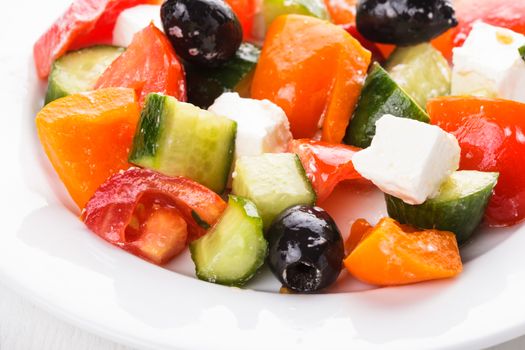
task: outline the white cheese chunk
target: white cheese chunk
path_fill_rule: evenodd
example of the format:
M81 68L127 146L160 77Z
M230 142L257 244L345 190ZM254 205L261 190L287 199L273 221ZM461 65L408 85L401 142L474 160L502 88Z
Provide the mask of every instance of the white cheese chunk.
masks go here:
M134 34L140 31L146 27L152 22L161 30L163 28L160 16L160 5L140 5L124 10L117 19L113 33L113 45L125 47L129 46L133 38Z
M453 49L453 65L451 88L452 95L471 95L485 97L502 98L521 102L525 102L525 63L520 56L518 49L525 44L525 36L507 29L494 26L481 22L476 22L473 27L463 46Z
M235 150L235 159L245 156L253 156L265 153L276 153L285 152L289 143L292 138L287 117L282 109L268 100L258 100L246 98L242 98L236 93L225 93L216 99L213 105L209 107L209 111L224 116L237 122L237 132Z
M440 186L459 166L460 154L460 147L455 137L436 126L406 118L400 118L390 115L385 115L376 122L376 134L372 141L371 146L355 154L352 160L355 168L362 176L370 180L384 192L399 198L409 204L421 204L428 198L438 194Z

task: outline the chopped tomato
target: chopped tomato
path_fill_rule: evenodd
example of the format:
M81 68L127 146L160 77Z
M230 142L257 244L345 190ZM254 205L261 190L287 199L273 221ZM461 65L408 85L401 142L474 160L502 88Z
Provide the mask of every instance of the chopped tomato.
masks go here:
M354 24L355 20L357 0L324 0L326 6L329 12L330 16L332 20L335 24Z
M433 40L434 46L440 50L447 59L451 60L453 47L461 46L464 42L470 32L472 25L475 21L479 20L492 25L507 28L525 35L525 1L485 0L471 1L473 0L455 0L454 5L456 16L459 22L458 26L446 32L439 37Z
M366 235L344 261L344 265L353 276L366 283L383 286L400 285L452 277L458 275L462 270L462 264L455 235L451 232L434 230L419 230L407 225L402 225L390 218L383 218L376 226L366 231Z
M97 81L95 88L118 87L134 88L141 104L149 93L156 92L173 96L180 101L186 101L186 87L184 70L176 55L172 46L164 34L152 24L135 35L132 42L124 53L114 61Z
M75 0L69 7L38 40L34 46L34 60L38 75L43 79L48 76L53 61L70 49L95 44L111 43L113 28L119 14L127 8L135 6L142 3L151 3L156 0Z
M51 163L73 199L82 209L98 187L111 175L130 166L128 162L128 154L140 115L140 111L134 91L126 88L110 88L78 94L70 95L52 102L45 106L38 114L36 118L36 124L39 138L46 153Z
M145 169L131 168L128 170L115 174L102 184L87 204L82 217L88 228L104 239L135 254L157 263L164 263L180 251L190 241L198 238L204 234L207 228L214 225L226 207L226 203L217 194L203 186L185 177L170 177Z
M299 157L307 175L311 182L317 195L318 202L323 202L332 192L338 183L347 180L363 179L359 173L354 169L352 162L353 155L361 149L356 147L339 144L332 144L320 141L316 141L309 139L292 140L289 146L290 152L296 153Z
M230 5L237 16L241 24L243 30L243 34L244 40L248 40L251 36L254 21L254 17L257 9L256 2L255 0L225 0Z
M316 18L298 15L285 15L277 18L270 26L256 70L252 86L252 97L258 99L268 99L281 107L286 113L290 122L291 131L295 138L312 138L322 126L322 140L334 143L341 142L361 91L371 57L370 52L362 47L358 42L341 27Z
M471 97L445 97L432 100L426 105L432 123L455 135L462 149L460 168L466 170L492 171L501 173L486 212L486 221L493 226L506 226L515 224L525 219L525 118L525 104L507 100L490 99Z
M345 250L348 255L354 250L361 241L369 235L373 227L364 219L359 218L352 225L349 236L345 242Z
M355 24L347 24L342 27L357 40L359 41L362 46L371 52L372 56L372 60L380 62L384 62L386 57L381 50L378 45L378 44L368 40L358 32L357 28ZM392 45L382 45L385 46L394 46Z

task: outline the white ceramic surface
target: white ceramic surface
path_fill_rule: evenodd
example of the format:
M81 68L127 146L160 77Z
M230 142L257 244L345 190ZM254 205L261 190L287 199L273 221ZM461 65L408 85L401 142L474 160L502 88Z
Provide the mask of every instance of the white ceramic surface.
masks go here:
M249 286L259 291L229 288L202 282L193 278L192 267L187 255L178 258L165 269L149 264L106 243L87 231L76 217L77 213L39 147L33 122L34 115L40 106L45 85L36 79L31 57L31 46L35 39L67 5L68 0L10 2L10 7L0 14L0 75L3 84L0 89L2 170L0 174L0 209L3 225L0 234L0 278L26 296L64 319L89 330L128 345L159 349L271 349L290 348L313 349L337 347L387 349L475 349L499 343L525 333L525 242L525 229L523 225L495 231L484 230L464 251L465 269L460 278L399 288L372 289L356 282L345 273L329 295L277 295L278 284L265 272ZM350 221L362 215L375 220L384 212L380 195L364 188L346 199L348 188L342 186L328 208L346 233Z

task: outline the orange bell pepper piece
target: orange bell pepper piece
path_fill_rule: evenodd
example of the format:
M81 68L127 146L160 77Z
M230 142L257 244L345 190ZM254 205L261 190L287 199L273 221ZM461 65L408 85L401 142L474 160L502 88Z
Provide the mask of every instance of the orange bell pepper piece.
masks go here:
M347 254L350 254L358 245L361 241L369 235L373 227L364 219L357 219L352 225L349 236L345 242L345 250Z
M268 99L281 107L286 112L294 138L313 138L322 125L322 140L333 143L341 143L347 126L360 94L371 58L371 53L341 27L316 18L298 15L285 15L277 18L270 26L256 70L252 86L252 97L258 99Z
M83 208L99 186L111 175L130 166L127 160L128 154L138 121L140 111L134 90L125 88L108 88L85 93L71 95L54 101L44 107L36 117L36 126L41 143L51 163L73 199L79 207Z
M355 21L356 12L357 0L324 0L326 6L332 20L336 24L353 24Z
M462 271L462 264L456 239L452 232L433 230L426 230L420 231L408 225L402 225L389 218L383 218L367 235L357 246L344 261L344 265L353 276L366 283L383 286L407 284L456 276Z

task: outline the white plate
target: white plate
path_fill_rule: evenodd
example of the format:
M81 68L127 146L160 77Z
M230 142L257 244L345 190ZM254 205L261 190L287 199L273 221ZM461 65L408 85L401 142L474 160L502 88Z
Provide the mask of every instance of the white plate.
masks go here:
M250 285L259 291L228 288L195 280L188 257L183 255L169 266L174 272L152 265L109 245L86 230L76 216L74 208L42 153L36 137L33 118L41 103L44 85L36 79L31 56L31 46L35 39L66 6L67 0L41 1L12 2L0 15L1 138L2 162L0 176L2 229L0 235L0 278L6 283L60 317L96 333L132 346L159 349L318 349L322 348L433 349L476 349L496 344L525 333L525 227L482 232L464 251L465 271L458 279L404 287L372 290L354 281L345 273L330 295L276 295L278 284L266 273ZM364 190L344 205L331 204L329 210L337 217L344 234L350 221L360 215L377 219L385 208L368 209L381 198ZM340 188L338 193L341 197L346 189Z

